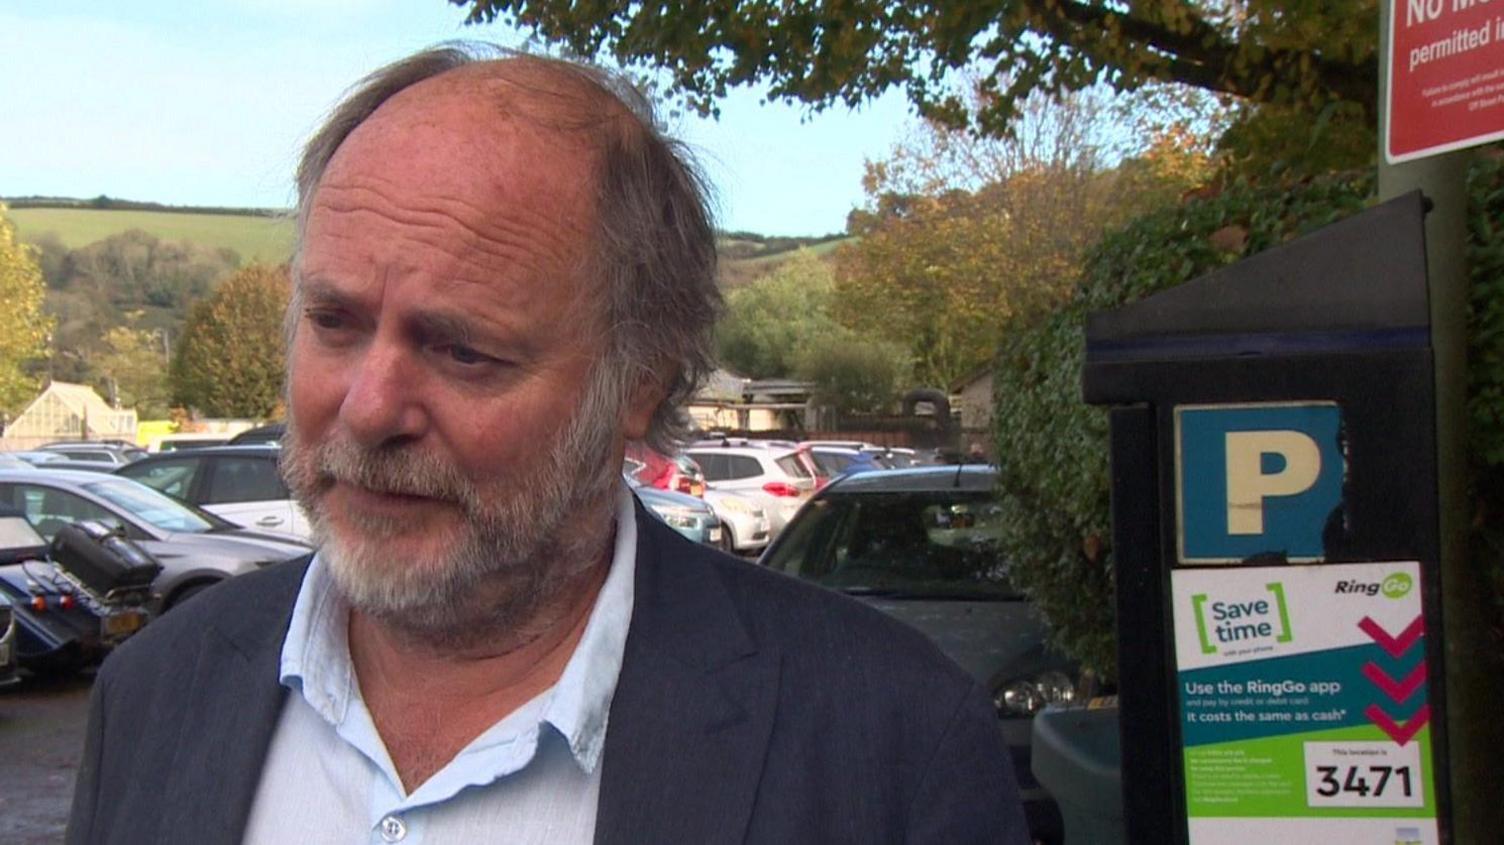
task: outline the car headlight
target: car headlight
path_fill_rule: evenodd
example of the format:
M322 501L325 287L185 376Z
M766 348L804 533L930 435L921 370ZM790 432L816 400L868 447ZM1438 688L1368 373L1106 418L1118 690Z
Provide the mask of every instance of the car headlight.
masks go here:
M996 689L993 696L994 704L1001 717L1031 717L1050 704L1068 705L1074 703L1078 696L1076 683L1064 672L1053 670L1005 683Z
M668 524L673 527L685 529L694 529L699 525L700 515L695 511L688 508L676 506L662 506L653 508L656 513Z
M741 498L726 497L718 499L719 506L728 511L743 514L752 514L755 510L753 506Z

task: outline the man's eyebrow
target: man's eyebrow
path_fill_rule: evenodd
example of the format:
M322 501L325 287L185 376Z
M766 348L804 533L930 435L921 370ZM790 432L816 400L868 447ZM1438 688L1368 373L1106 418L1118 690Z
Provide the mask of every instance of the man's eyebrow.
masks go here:
M456 315L437 312L421 312L409 318L411 328L419 337L429 340L440 340L465 344L473 342L477 333L472 322Z
M304 306L313 305L324 307L335 306L353 308L356 303L355 299L340 290L330 282L316 278L304 279L299 282L300 292L300 298Z

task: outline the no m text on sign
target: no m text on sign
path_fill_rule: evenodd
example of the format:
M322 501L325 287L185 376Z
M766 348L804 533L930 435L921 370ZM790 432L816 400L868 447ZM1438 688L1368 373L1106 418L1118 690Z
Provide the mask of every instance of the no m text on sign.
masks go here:
M1284 554L1290 562L1311 562L1323 558L1323 532L1334 510L1340 507L1345 466L1340 440L1341 412L1333 402L1180 406L1174 410L1176 457L1178 559L1181 564L1237 563L1259 554Z
M1504 138L1504 3L1488 0L1392 0L1389 27L1387 92L1384 150L1388 162L1397 163Z

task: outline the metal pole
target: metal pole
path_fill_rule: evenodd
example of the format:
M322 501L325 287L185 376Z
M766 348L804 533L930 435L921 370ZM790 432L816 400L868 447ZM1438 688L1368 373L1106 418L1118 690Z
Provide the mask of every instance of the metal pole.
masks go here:
M1486 601L1492 590L1481 567L1470 563L1466 538L1472 510L1467 494L1466 381L1467 320L1469 285L1466 257L1467 169L1473 154L1466 150L1390 165L1385 161L1383 130L1387 120L1388 34L1391 0L1380 0L1379 142L1378 191L1380 202L1419 189L1433 203L1425 224L1433 354L1435 369L1438 490L1443 619L1446 674L1447 741L1451 790L1451 840L1457 843L1490 842L1504 826L1504 802L1497 797L1496 757L1504 746L1504 720L1498 719L1497 708L1502 693L1500 656L1488 640Z

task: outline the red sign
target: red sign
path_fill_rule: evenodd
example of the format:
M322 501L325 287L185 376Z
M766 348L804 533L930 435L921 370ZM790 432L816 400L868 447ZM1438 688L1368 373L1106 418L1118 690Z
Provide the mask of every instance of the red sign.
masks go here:
M1504 138L1504 0L1391 0L1385 151L1388 162L1396 163Z

